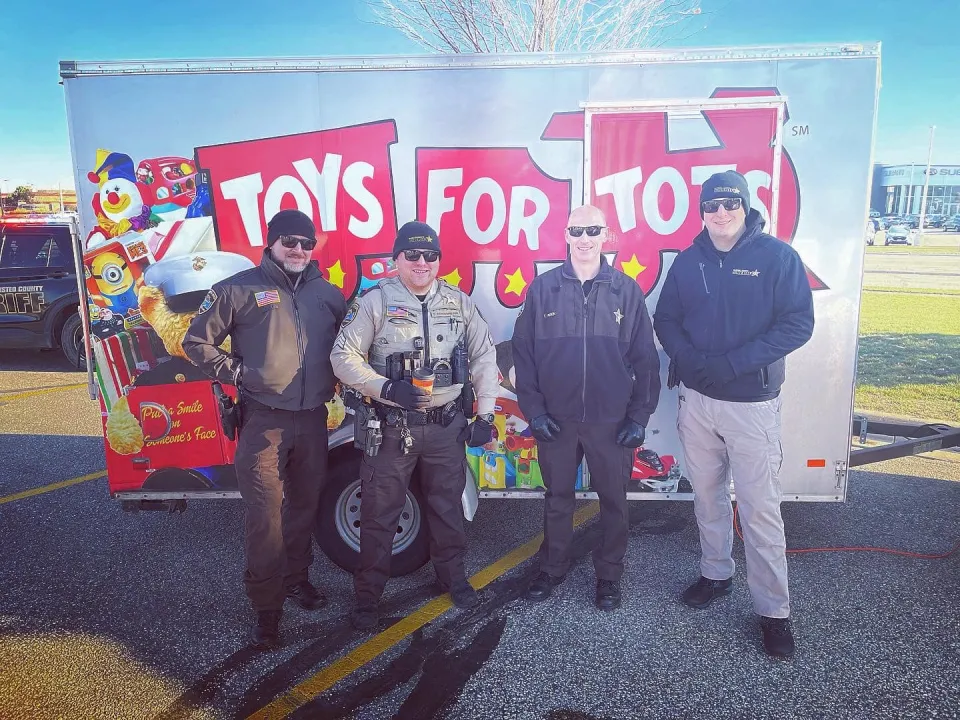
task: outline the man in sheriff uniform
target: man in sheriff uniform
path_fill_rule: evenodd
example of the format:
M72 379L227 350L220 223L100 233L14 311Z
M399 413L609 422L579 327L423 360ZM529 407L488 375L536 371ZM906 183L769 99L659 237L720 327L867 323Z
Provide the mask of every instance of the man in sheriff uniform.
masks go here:
M235 457L238 485L245 507L246 592L258 614L252 640L259 647L276 647L279 643L279 624L286 597L308 610L322 609L327 599L307 580L312 558L312 534L318 502L327 472L326 402L333 397L336 381L330 365L330 351L347 307L341 293L323 278L311 255L318 242L313 221L299 210L280 210L267 226L267 243L260 265L213 285L182 341L184 351L206 374L240 388L242 424ZM232 352L228 355L220 346L229 334Z
M465 545L461 499L466 480L464 442L475 448L492 440L494 408L499 389L495 347L487 325L468 295L437 278L441 246L436 232L423 222L409 222L400 229L392 251L400 276L383 280L351 304L332 352L333 371L342 382L362 394L375 426L379 421L383 438L373 456L365 451L360 472L362 486L360 561L355 576L356 607L351 618L356 629L371 630L379 623L378 604L390 572L393 541L412 472L418 464L431 539L430 552L441 588L448 592L457 607L475 607L479 600L466 578L464 563ZM473 413L461 400L463 384L468 379L464 359L477 394L477 418L469 425L466 416ZM435 371L432 393L412 383L409 375L418 367Z

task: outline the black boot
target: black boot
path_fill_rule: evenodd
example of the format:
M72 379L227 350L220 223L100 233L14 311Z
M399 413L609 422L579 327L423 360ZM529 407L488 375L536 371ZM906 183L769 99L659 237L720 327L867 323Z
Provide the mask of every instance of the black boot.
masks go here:
M318 610L326 606L327 600L324 594L318 591L309 581L305 580L287 589L286 593L286 597L292 599L305 610L314 611Z
M257 613L257 621L251 632L251 639L253 646L262 649L274 649L280 647L279 627L282 611L261 611Z
M351 623L354 628L361 631L370 631L376 628L379 622L379 614L377 605L373 604L366 604L362 605L357 605L351 614Z
M764 650L773 657L780 659L789 659L794 655L795 643L788 618L772 618L760 616L760 625Z
M598 609L605 611L611 611L621 607L621 591L619 581L615 581L598 579L597 583L595 604Z
M699 580L681 593L681 601L688 606L699 609L706 608L715 598L730 594L732 585L732 578L724 580L713 580L701 576Z
M550 597L553 587L557 586L564 580L564 576L552 576L545 572L540 572L536 578L531 582L525 594L526 598L535 601L540 601L545 600Z
M459 608L464 609L471 609L476 607L481 603L477 592L468 581L464 580L456 583L450 588L449 592L454 605Z

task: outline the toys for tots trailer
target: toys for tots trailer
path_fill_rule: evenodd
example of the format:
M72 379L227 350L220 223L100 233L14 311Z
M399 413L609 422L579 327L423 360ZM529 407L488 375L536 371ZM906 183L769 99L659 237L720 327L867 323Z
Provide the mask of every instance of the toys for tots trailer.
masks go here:
M564 227L571 208L589 201L605 211L612 239L604 249L610 262L641 285L652 313L669 264L700 230L699 185L712 174L732 167L745 175L768 230L799 250L814 290L816 327L812 341L788 358L784 398L782 486L787 499L841 501L845 498L863 252L862 225L867 212L879 77L879 45L840 45L575 55L451 56L135 63L61 63L82 223L83 292L88 308L92 382L101 405L111 495L128 503L237 495L232 462L235 443L224 435L211 382L186 357L179 342L212 284L261 260L267 222L280 208L297 208L311 215L327 240L315 256L324 276L349 299L395 271L390 252L397 227L418 218L438 229L445 246L439 275L472 295L494 332L502 381L493 442L468 452L472 497L537 497L543 490L536 445L516 404L509 339L531 279L565 259ZM634 465L629 496L640 499L690 499L676 426L677 390L666 390L667 357L661 355L664 391ZM328 406L333 475L325 504L344 543L356 541L348 501L356 496L358 456L342 401L336 397ZM105 113L102 108L150 106L155 112ZM589 468L583 467L577 488L589 498Z

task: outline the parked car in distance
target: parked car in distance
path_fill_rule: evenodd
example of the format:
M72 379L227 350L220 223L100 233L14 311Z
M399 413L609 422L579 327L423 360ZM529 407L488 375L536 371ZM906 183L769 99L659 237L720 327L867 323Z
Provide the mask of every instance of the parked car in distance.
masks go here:
M910 245L911 229L904 224L896 224L886 230L885 234L884 245L899 244Z
M960 213L944 221L942 227L943 231L956 232L960 231Z

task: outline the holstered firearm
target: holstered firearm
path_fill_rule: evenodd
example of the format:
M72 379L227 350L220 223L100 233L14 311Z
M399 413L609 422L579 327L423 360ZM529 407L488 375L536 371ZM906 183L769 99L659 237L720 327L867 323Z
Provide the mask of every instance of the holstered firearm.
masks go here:
M240 428L242 424L241 409L240 404L237 402L224 391L219 381L214 381L212 385L213 391L216 398L222 425L225 436L232 441L236 439Z
M374 407L368 403L363 395L353 388L344 387L343 394L344 405L354 412L354 447L363 450L368 457L374 457L378 454L382 439L381 423Z

